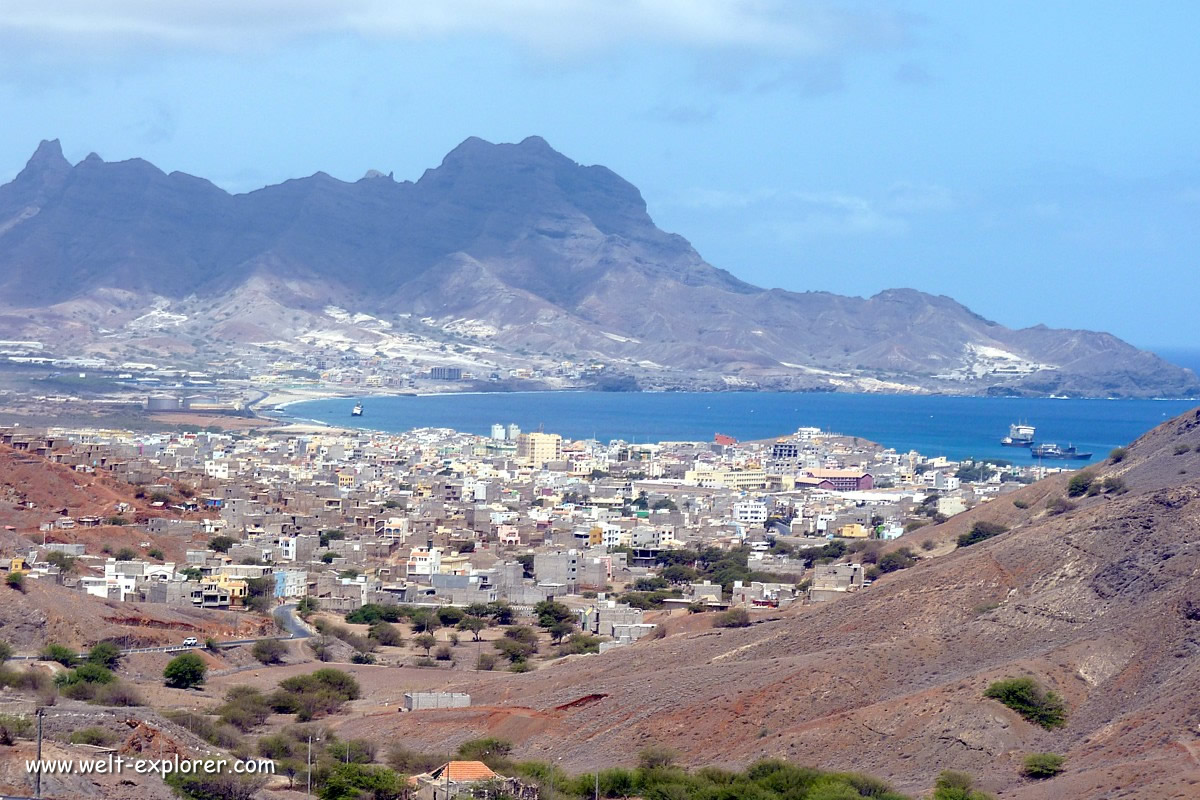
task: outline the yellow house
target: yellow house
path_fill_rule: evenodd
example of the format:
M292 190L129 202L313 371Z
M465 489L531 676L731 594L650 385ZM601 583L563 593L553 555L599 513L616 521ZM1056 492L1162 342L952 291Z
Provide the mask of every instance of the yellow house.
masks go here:
M16 556L11 559L9 571L12 572L21 572L31 570L25 558L20 556Z
M339 488L353 488L355 484L355 477L354 473L346 472L338 473L338 482Z
M589 530L588 547L595 546L603 545L603 530L598 527L593 527Z
M439 571L441 574L454 575L466 575L470 574L471 567L470 562L470 556L465 554L455 554L453 555L443 555L440 561L440 566Z
M213 579L205 582L216 586L229 593L231 605L244 605L248 589L246 580L243 578L224 575L218 575L214 581Z
M837 529L837 536L844 538L867 538L869 534L868 528L859 523L852 523L844 525Z

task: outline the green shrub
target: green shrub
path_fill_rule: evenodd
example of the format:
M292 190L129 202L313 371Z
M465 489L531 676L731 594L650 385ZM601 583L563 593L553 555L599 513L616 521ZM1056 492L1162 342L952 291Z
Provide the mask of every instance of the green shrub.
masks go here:
M326 751L329 756L338 762L366 764L371 763L375 760L376 752L376 744L368 739L350 739L348 740L334 740L329 743Z
M119 665L121 657L121 651L116 645L110 642L104 641L96 644L89 649L87 656L88 663L100 665L108 669L116 669Z
M168 719L193 733L214 746L229 750L233 750L241 747L242 742L236 730L229 725L203 714L185 711L173 711L169 710L162 712Z
M247 732L265 723L272 711L270 700L259 690L249 686L239 685L230 688L226 693L226 703L218 709L217 713L221 721L231 725L243 732Z
M405 647L406 641L400 629L387 622L381 620L371 624L367 635L381 646Z
M67 667L72 667L78 662L78 656L74 650L58 644L50 643L43 648L39 656L41 660L48 661L55 661Z
M492 737L464 741L458 748L457 755L460 760L481 761L489 765L501 762L511 754L512 748L512 743L503 739Z
M713 623L714 627L727 628L736 628L747 627L751 624L749 612L743 608L732 608L715 616Z
M1016 712L1029 721L1048 729L1063 726L1066 720L1066 707L1061 698L1054 692L1045 690L1033 679L1028 677L1021 677L997 681L989 685L984 693L985 697L995 699Z
M120 707L134 707L144 705L141 697L131 685L120 681L116 681L109 684L95 685L95 692L90 702L97 705Z
M882 573L887 573L911 567L918 561L909 547L902 547L894 551L887 553L879 557L877 566Z
M234 539L225 535L218 535L209 540L208 547L213 551L222 553L227 552L235 543Z
M7 714L0 714L0 745L7 746L13 746L18 738L28 738L32 729L32 723L27 717Z
M399 798L405 789L404 783L396 773L387 767L352 763L337 763L321 781L320 800L355 800L366 797L381 798Z
M1108 493L1122 494L1127 491L1123 478L1118 476L1112 476L1104 479L1103 484L1104 491Z
M101 684L113 683L116 679L111 671L104 667L93 663L84 663L74 669L57 676L56 683L60 686L67 686L78 683Z
M968 532L960 535L957 540L957 546L966 547L989 539L1007 532L1008 528L1000 524L986 521L978 520L972 526Z
M264 639L256 642L252 648L252 655L264 665L269 665L282 663L284 657L287 653L287 646L281 641L273 639Z
M1047 502L1047 508L1052 516L1062 515L1076 509L1077 505L1063 497L1058 497Z
M477 659L476 665L476 669L482 671L490 671L494 670L497 664L497 659L495 655L488 653L480 653Z
M115 743L117 739L115 735L99 727L93 726L76 730L70 733L68 741L72 744L79 744L106 747Z
M7 586L21 592L25 592L25 576L23 572L17 571L10 571L6 577L5 581Z
M7 641L0 640L0 664L2 664L10 659L14 653L12 646Z
M1021 772L1024 777L1038 780L1052 778L1059 774L1063 771L1064 757L1053 753L1034 753L1025 758Z
M935 790L930 800L992 800L992 796L979 790L974 789L974 778L967 773L951 770L947 770L940 773L935 783Z
M67 574L73 571L77 560L74 556L58 551L52 551L46 555L45 560L48 563L59 568L60 572Z
M308 674L293 676L280 682L278 688L270 697L269 701L275 711L282 713L295 713L299 721L308 721L320 715L337 712L346 701L357 699L360 695L360 689L356 680L350 674L331 668L322 668Z
M176 792L175 793L188 800L252 800L267 781L264 777L243 775L230 772L207 772L199 766L204 762L195 762L196 766L191 771L169 772L162 780Z
M1014 499L1012 502L1015 507L1019 509L1024 510L1029 508L1029 503L1022 499Z
M205 681L207 666L201 657L195 653L183 653L170 661L163 672L165 683L168 687L187 689L202 685Z
M1112 450L1109 455L1110 461L1114 464L1122 462L1128 456L1128 449L1124 447L1119 447Z
M412 775L431 771L445 762L444 756L423 754L412 750L400 743L395 743L390 747L386 759L388 766L400 773Z

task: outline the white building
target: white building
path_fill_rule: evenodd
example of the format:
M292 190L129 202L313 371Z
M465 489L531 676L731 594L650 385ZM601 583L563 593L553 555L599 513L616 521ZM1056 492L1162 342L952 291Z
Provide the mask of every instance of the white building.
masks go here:
M768 508L765 502L758 500L745 500L734 504L733 509L734 518L737 522L748 525L763 525L768 517Z

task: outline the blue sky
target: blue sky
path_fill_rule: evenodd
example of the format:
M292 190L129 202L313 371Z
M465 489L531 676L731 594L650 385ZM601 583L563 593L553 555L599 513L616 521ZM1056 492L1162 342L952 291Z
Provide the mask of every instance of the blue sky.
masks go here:
M95 151L110 161L139 156L240 192L321 170L350 181L373 168L414 180L467 135L512 142L536 133L579 163L608 165L641 189L659 226L686 236L709 261L759 285L864 295L900 285L952 296L986 317L1016 327L1035 324L1108 330L1141 346L1200 347L1200 104L1198 96L1200 4L1181 2L1114 3L808 2L801 0L262 0L183 2L169 0L0 0L0 182L15 176L40 139L59 137L72 161Z

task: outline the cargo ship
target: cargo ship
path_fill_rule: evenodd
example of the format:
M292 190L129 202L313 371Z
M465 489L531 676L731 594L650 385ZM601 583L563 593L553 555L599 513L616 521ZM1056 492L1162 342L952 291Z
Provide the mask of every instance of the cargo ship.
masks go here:
M353 408L351 412L351 417L361 417L363 414L363 406L361 402L358 402Z
M1092 459L1092 452L1080 453L1074 445L1068 445L1065 449L1054 443L1048 443L1033 447L1031 452L1034 457L1041 458L1068 460L1083 460Z
M1033 426L1015 423L1010 425L1009 435L1003 438L1000 443L1004 446L1013 447L1033 447L1036 428Z

